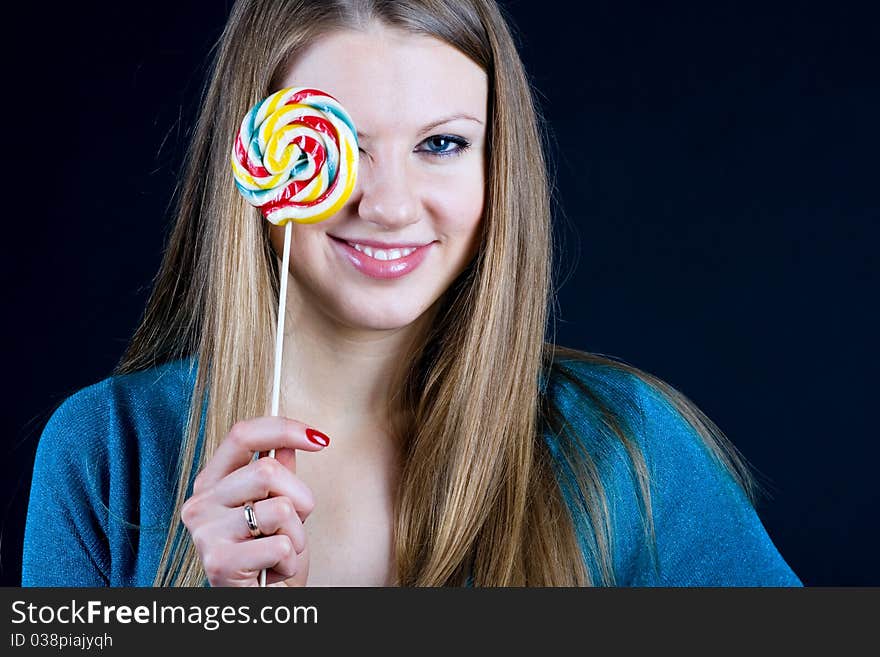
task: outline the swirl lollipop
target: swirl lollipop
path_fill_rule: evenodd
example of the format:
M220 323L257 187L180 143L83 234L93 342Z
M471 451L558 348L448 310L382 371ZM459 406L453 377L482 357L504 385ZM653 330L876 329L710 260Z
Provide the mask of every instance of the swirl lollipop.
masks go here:
M232 150L231 162L235 185L248 203L259 208L264 216L273 224L286 227L281 268L271 414L277 417L279 408L281 359L292 222L315 223L328 218L341 208L353 191L357 175L358 155L357 135L352 119L336 99L324 92L313 88L286 88L272 94L254 106L243 119ZM266 586L266 570L262 569L259 585ZM268 455L274 458L275 452L273 448Z
M314 223L329 217L343 205L352 192L357 175L358 147L353 121L336 99L322 91L309 88L288 88L276 92L253 107L243 120L233 148L232 167L236 185L244 198L252 205L259 207L271 223L284 226L291 220L300 223Z

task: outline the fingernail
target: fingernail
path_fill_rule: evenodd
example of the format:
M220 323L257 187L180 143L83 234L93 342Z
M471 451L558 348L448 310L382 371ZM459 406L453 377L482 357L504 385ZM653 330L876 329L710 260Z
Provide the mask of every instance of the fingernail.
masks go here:
M328 446L330 441L329 437L325 434L321 432L311 428L307 428L305 432L308 440L317 445L324 447Z

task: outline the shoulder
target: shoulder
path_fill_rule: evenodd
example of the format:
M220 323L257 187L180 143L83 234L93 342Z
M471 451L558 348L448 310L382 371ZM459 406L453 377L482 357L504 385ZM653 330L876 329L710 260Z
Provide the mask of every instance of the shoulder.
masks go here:
M597 410L609 405L624 413L636 413L640 405L640 397L645 392L642 388L640 379L632 373L631 368L614 359L585 352L567 350L545 363L541 386L545 398L567 412L576 414L588 410Z
M562 433L565 441L588 453L611 491L630 490L648 483L645 492L667 495L685 482L693 482L692 492L703 484L749 503L749 474L732 444L715 424L684 394L665 381L620 359L566 349L549 367L544 405L556 416L556 425L568 428Z
M84 455L105 456L108 451L118 449L128 436L159 433L178 426L185 419L195 374L193 360L178 360L135 373L111 376L79 390L65 399L52 414L41 436L37 455L44 459L64 458L73 451L78 458Z
M40 437L34 464L25 532L22 581L28 585L129 585L133 582L149 583L154 569L151 558L161 551L174 484L174 466L188 414L189 401L195 372L190 361L175 361L139 372L109 377L72 394L53 412Z
M614 451L622 453L627 437L632 438L643 450L651 436L650 418L666 423L675 421L675 413L665 404L660 393L642 375L640 370L622 361L607 356L565 349L546 362L542 378L543 405L544 419L551 429L577 441L594 456Z
M558 432L552 423L548 441L552 450L570 457L587 454L599 485L594 488L606 495L615 544L615 571L619 582L631 585L799 585L799 581L774 546L755 509L744 484L748 484L750 474L735 449L714 423L688 398L665 381L625 363L594 354L570 353L549 365L545 399L556 415L555 426L570 427Z
M697 428L712 424L690 400L669 384L647 372L616 358L566 349L546 367L545 398L580 435L597 435L595 424L600 424L598 434L619 443L619 436L610 436L609 431L616 427L633 440L649 463L669 458L687 459L711 453Z
M78 424L92 421L118 419L140 414L147 410L153 415L177 412L182 402L187 402L195 376L194 360L177 360L144 370L128 374L114 375L79 390L65 399L52 416L48 424L67 423Z
M142 492L146 499L158 498L174 470L187 420L190 396L195 374L190 361L175 361L134 373L112 376L80 390L68 397L53 413L40 436L35 457L32 480L32 499L50 499L76 505L86 502L99 518L107 515L107 505L124 507Z

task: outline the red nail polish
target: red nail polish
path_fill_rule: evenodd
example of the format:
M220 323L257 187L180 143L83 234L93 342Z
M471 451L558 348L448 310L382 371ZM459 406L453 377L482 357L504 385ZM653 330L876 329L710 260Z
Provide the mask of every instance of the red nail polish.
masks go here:
M328 446L330 441L329 437L325 434L321 432L311 428L307 428L305 432L307 437L309 441L322 447Z

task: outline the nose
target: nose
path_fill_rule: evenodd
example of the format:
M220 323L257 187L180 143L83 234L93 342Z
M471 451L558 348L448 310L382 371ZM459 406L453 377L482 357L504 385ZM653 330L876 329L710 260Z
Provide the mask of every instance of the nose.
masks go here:
M399 229L419 220L420 209L417 182L409 171L405 155L384 154L380 157L362 154L359 164L357 190L361 193L357 203L358 213L361 218L386 230Z

